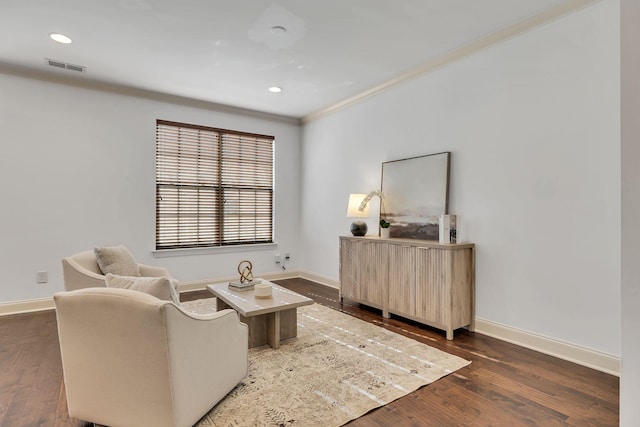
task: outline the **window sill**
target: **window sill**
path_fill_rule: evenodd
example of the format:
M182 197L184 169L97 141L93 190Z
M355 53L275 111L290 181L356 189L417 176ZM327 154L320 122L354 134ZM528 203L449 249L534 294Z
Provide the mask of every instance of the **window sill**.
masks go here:
M266 243L262 244L240 245L214 247L196 248L174 249L152 250L151 253L156 258L187 256L209 254L232 253L243 252L260 251L273 249L278 247L277 243Z

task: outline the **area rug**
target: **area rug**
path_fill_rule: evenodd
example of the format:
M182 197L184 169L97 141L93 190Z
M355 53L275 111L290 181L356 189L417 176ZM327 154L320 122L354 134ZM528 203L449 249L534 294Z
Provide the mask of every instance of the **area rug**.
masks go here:
M298 336L283 342L278 350L265 346L249 350L249 375L221 401L198 423L196 427L259 426L340 426L465 366L470 362L319 304L298 308ZM182 303L186 309L198 313L215 312L215 298Z

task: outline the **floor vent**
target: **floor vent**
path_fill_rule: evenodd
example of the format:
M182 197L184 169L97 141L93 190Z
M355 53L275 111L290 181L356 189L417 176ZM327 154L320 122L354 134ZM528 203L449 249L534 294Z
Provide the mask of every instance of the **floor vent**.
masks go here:
M45 62L50 66L68 70L85 73L86 71L86 67L72 64L56 60L45 58Z

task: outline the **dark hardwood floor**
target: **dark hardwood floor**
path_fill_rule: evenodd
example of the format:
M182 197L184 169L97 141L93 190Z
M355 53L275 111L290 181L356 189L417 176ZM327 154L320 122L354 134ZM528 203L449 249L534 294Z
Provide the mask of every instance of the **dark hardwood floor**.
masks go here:
M616 377L482 335L458 330L453 341L447 341L442 332L397 318L385 319L375 310L349 303L339 304L337 291L303 279L287 279L278 283L328 306L471 361L471 365L349 423L349 427L415 426L618 426L619 381ZM79 427L88 424L68 418L54 311L0 317L0 427L66 426ZM211 297L206 290L181 294L182 301Z

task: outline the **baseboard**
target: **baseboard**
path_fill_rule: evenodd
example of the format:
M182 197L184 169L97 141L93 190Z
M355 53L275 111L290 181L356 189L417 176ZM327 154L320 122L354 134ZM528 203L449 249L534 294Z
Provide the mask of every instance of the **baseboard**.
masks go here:
M620 358L607 354L536 334L507 326L494 322L482 319L476 318L475 323L475 332L508 342L565 360L616 376L620 377Z
M483 319L476 318L475 325L475 332L508 342L565 360L616 376L620 376L620 358L614 356L564 342ZM53 298L43 298L39 299L0 303L0 316L55 309ZM300 277L333 288L339 288L339 282L333 279L305 271L292 270L260 275L264 280L277 280ZM227 282L238 278L234 276L213 279L181 282L178 288L179 292L187 292L205 289L206 285L216 283Z
M0 316L27 313L55 309L55 305L52 297L47 298L0 303ZM186 292L206 289L207 284L226 282L239 279L237 276L202 280L180 282L178 289L179 292ZM300 277L300 272L293 270L261 275L260 277L266 280L277 280Z
M33 312L46 310L50 310L55 308L54 302L52 297L46 298L29 300L17 301L6 303L0 303L0 316Z
M187 281L181 282L178 286L178 291L182 293L183 292L197 291L205 289L207 285L211 284L220 283L238 280L238 276L225 277L193 281ZM265 280L279 280L300 277L300 272L295 270L261 274L258 277Z
M338 289L341 287L339 281L330 278L305 271L299 271L298 277L308 280L330 287Z

